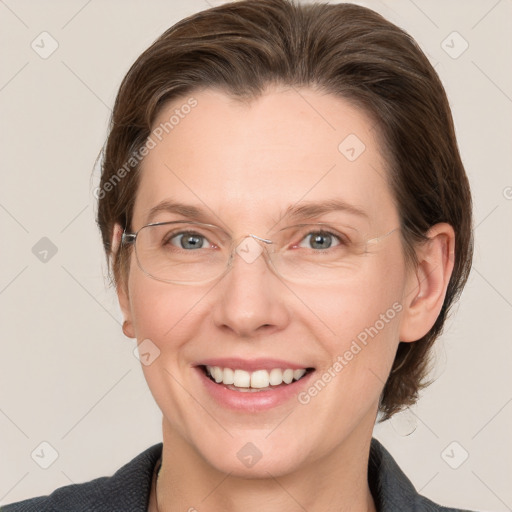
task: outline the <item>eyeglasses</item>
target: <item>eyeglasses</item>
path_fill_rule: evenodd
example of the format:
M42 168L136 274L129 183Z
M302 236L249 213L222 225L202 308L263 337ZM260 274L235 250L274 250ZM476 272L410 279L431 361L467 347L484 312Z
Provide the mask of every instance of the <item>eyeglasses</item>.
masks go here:
M252 234L234 241L226 231L214 225L190 221L174 221L148 224L134 233L122 233L122 245L134 244L137 262L143 272L156 280L178 284L200 284L219 278L229 271L237 254L248 264L253 263L263 252L274 273L287 280L297 282L325 282L341 280L353 274L362 264L364 257L370 255L372 247L400 228L395 228L383 235L367 239L357 229L343 224L319 223L302 224L286 227L273 234L272 239L261 238Z

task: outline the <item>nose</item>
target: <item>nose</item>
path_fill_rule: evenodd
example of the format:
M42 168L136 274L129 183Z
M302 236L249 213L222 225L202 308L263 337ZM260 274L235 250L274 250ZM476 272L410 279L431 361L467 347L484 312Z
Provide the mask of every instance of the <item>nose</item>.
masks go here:
M214 322L217 327L224 330L229 330L239 337L250 338L263 334L267 335L285 328L289 321L291 316L285 301L287 289L278 277L271 270L263 252L263 239L258 238L259 242L253 237L246 237L236 248L230 270L216 288L220 298L215 301L213 316Z

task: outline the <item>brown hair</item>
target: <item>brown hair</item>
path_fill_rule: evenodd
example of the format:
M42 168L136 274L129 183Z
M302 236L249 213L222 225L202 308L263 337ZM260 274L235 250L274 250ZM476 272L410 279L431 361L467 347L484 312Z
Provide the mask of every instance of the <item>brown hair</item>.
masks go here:
M375 119L389 166L389 178L401 221L402 242L407 261L414 263L414 247L423 241L429 228L440 222L448 222L455 230L455 253L454 268L441 312L431 330L415 343L400 343L392 369L381 396L380 410L385 420L399 410L416 402L419 390L426 385L430 348L441 332L450 307L460 294L470 271L473 247L472 230L472 204L469 184L459 154L448 100L437 74L415 41L405 32L370 9L350 4L297 4L287 0L242 0L203 11L182 20L162 34L134 63L122 82L114 106L108 138L104 149L97 217L108 261L112 266L114 283L126 283L129 256L124 248L113 253L110 243L115 222L129 229L138 185L138 160L133 158L146 142L155 119L165 103L202 88L217 87L243 102L256 98L271 84L299 87L314 87L350 101Z

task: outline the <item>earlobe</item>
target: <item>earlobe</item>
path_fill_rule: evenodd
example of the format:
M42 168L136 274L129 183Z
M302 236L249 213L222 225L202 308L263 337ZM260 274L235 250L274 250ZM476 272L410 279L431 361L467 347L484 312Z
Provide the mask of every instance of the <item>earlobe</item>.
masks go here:
M127 320L123 321L122 330L126 337L131 338L135 338L133 331L132 323Z
M129 338L135 338L132 321L131 320L131 312L128 288L124 281L122 276L118 276L119 280L116 285L116 290L121 310L125 319L122 325L122 332ZM120 225L116 223L113 230L111 242L111 258L114 258L120 248L122 235L123 231Z
M429 239L416 250L418 263L415 269L410 274L404 294L404 311L400 331L400 340L406 342L413 342L423 337L433 326L441 310L454 265L455 236L453 228L448 223L440 223L433 226L427 234Z
M125 335L129 338L136 338L133 328L133 324L131 318L131 313L130 302L127 287L122 283L117 284L117 291L118 299L123 315L125 319L122 325L122 330Z

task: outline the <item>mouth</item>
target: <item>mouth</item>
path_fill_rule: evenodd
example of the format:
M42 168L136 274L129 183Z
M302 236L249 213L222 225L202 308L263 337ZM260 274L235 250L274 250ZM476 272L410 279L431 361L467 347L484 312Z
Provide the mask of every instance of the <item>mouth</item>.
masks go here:
M232 391L246 393L253 393L270 392L290 386L303 379L309 374L313 372L315 368L285 368L257 369L253 371L248 371L243 369L206 365L200 365L199 367L206 377L211 381Z

